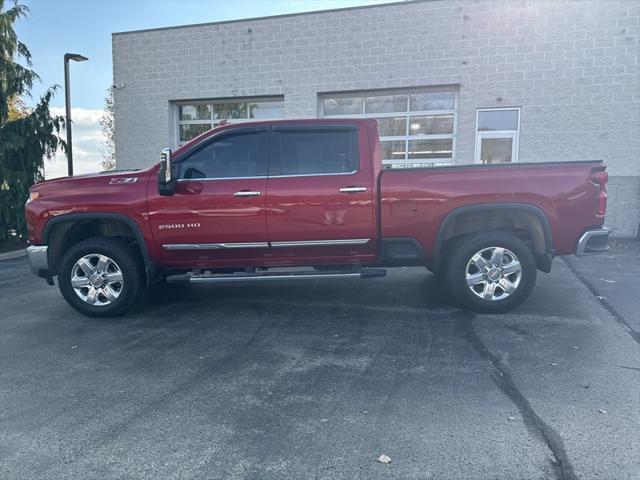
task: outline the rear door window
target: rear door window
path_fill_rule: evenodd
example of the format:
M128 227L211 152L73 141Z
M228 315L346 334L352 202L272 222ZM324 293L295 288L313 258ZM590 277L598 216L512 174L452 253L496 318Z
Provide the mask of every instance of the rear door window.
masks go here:
M273 153L269 171L270 176L322 175L333 174L345 174L357 172L359 165L357 129L354 126L329 128L313 128L279 127L273 131Z

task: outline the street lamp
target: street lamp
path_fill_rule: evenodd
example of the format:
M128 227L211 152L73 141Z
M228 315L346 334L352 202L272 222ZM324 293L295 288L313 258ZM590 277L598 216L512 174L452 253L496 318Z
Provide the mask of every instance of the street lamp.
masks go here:
M79 62L88 60L88 58L80 54L66 53L64 56L64 66L65 88L66 123L66 137L67 149L68 171L68 176L73 176L72 134L71 129L71 115L70 92L69 69L69 60L71 60Z

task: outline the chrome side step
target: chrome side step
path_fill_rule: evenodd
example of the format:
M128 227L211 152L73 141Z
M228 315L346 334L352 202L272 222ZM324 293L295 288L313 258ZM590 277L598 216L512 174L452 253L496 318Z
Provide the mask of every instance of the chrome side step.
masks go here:
M324 279L349 278L359 278L363 279L370 278L382 277L386 276L386 270L381 268L364 268L359 270L319 271L270 272L268 271L251 273L241 272L230 274L217 274L209 272L197 273L190 272L183 274L170 275L166 277L167 283L222 283L241 282L285 280Z

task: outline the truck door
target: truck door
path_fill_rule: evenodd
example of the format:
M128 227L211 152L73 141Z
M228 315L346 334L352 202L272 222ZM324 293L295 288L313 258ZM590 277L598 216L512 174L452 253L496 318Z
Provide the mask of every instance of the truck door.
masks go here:
M244 264L262 258L268 249L265 214L268 159L268 127L240 127L223 132L208 139L175 160L179 164L175 195L164 197L150 189L148 205L152 232L165 262L170 265L201 267Z
M375 235L375 221L372 168L366 132L352 124L324 124L309 126L292 124L272 126L271 155L267 185L267 232L273 255L283 264L299 265L329 262L364 263L375 259L377 246Z

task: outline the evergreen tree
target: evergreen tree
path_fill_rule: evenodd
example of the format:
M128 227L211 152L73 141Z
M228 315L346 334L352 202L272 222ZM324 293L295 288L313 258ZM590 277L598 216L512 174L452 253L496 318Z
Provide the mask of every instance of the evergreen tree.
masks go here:
M27 235L23 208L28 196L29 187L44 178L44 158L52 158L59 146L64 148L65 144L59 136L60 130L64 125L63 117L51 117L49 105L57 87L50 88L40 99L34 108L28 110L21 101L21 97L30 95L33 83L40 79L32 69L31 55L26 45L19 40L13 27L17 20L26 16L29 11L25 5L19 4L17 0L6 1L0 0L0 244L24 241Z

